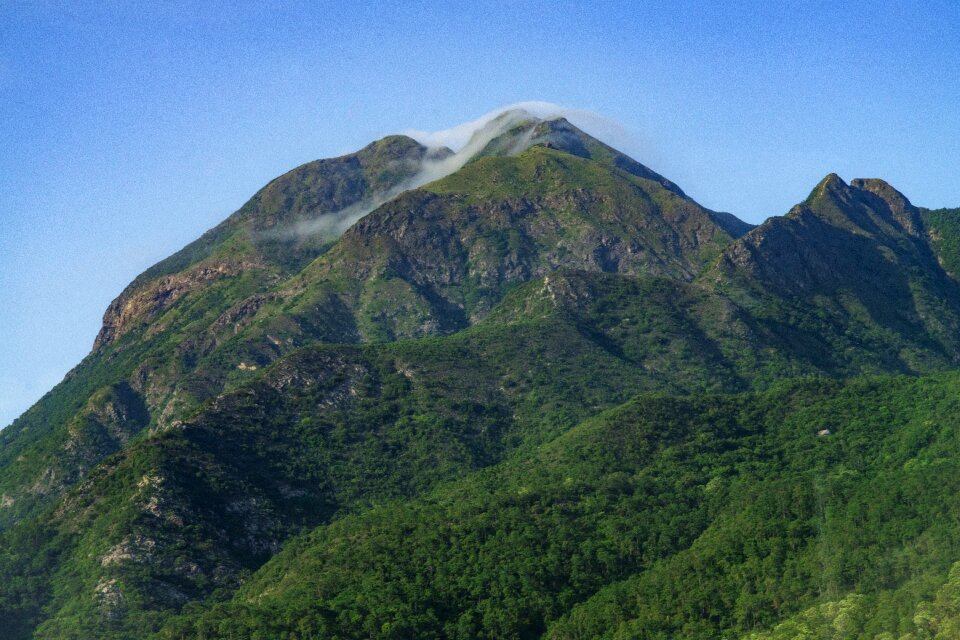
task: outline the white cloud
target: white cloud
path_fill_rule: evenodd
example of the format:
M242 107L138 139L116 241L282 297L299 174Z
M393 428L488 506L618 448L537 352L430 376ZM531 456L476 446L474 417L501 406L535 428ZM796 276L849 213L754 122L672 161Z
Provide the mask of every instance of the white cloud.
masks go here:
M501 114L511 110L520 110L543 119L563 117L576 126L604 141L615 146L622 143L632 143L633 136L620 124L588 110L571 108L543 101L525 101L504 106L489 112L479 118L439 131L427 131L412 129L402 132L427 146L434 147L446 146L454 150L459 150L468 142L473 134Z
M508 105L489 112L479 118L439 131L406 130L402 133L431 148L449 147L454 153L444 158L423 160L413 177L387 191L373 194L368 198L338 211L321 212L313 219L299 222L291 226L266 232L270 237L292 239L321 235L335 239L361 218L402 192L412 189L442 178L460 169L490 142L530 116L546 120L563 117L593 136L619 148L629 148L632 144L632 137L624 127L591 111L569 108L543 101L526 101ZM520 152L532 141L533 129L515 145L514 152Z
M299 222L290 226L264 232L269 237L294 240L300 238L320 235L334 240L361 218L402 192L413 189L451 174L462 167L492 140L509 130L513 126L531 115L528 111L515 108L496 111L490 118L485 117L457 127L458 135L465 134L467 138L455 153L439 159L429 157L423 160L414 175L409 179L384 192L376 193L365 199L338 211L321 212L313 219ZM425 146L436 148L450 145L427 143L420 140ZM449 135L441 138L449 140ZM503 118L496 119L503 113Z

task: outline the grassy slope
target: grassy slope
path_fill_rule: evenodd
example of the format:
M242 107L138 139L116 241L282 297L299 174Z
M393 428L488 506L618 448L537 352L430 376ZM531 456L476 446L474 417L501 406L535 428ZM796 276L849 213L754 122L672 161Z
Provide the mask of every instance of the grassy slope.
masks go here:
M54 517L31 522L10 534L22 537L35 528L56 538L49 551L60 555L56 562L40 563L37 599L46 609L16 615L54 616L43 628L53 637L92 632L81 620L96 620L105 608L102 600L88 595L107 581L125 576L126 603L114 628L118 635L156 624L183 602L207 597L218 589L232 589L244 574L260 565L284 539L298 530L383 501L415 496L448 479L457 478L555 438L579 420L622 401L641 389L688 393L763 387L789 374L843 370L821 369L791 349L795 343L756 344L763 328L726 301L697 286L662 278L562 271L516 288L480 325L456 335L362 347L307 349L284 359L253 382L202 410L184 429L163 433L125 451L115 471L84 485ZM123 505L149 502L138 487L144 476L164 477L172 492L173 518L195 523L186 532L165 518ZM150 540L150 550L105 567L102 559L135 540ZM235 503L241 495L254 496L254 507L235 507L260 529L252 534L231 516L222 506ZM158 453L163 472L143 472L143 459ZM81 512L100 525L81 525L69 514ZM86 507L77 506L79 495L95 500ZM186 576L182 566L200 567ZM206 489L190 486L200 478ZM58 583L59 592L42 591Z
M280 299L263 307L240 342L268 333L287 336L297 345L317 335L331 335L330 316L335 327L347 324L344 336L354 331L360 338L375 341L454 332L483 317L513 285L562 267L691 277L732 239L712 222L707 211L657 184L598 163L544 147L534 147L516 157L488 157L472 163L444 179L398 197L371 214L346 233L336 247L279 288ZM612 243L619 254L610 258L601 251L603 242Z
M95 398L109 395L107 391L128 379L146 379L152 386L136 404L167 408L166 424L174 423L177 415L187 415L204 398L215 394L224 384L239 383L253 374L237 371L236 364L249 354L230 340L211 357L203 343L196 340L223 315L280 274L274 269L246 271L236 277L222 278L198 292L189 293L147 323L133 329L89 359L60 386L3 435L7 443L2 452L6 463L0 486L13 502L2 510L6 525L36 516L23 528L10 534L10 540L43 531L57 539L53 546L60 555L75 547L76 540L36 524L61 519L64 512L35 516L85 474L98 460L123 447L135 433L104 442L101 431L72 429L82 413L110 412L114 405L97 405ZM144 275L143 281L164 277L181 268L214 260L223 252L232 256L252 254L253 248L236 233L215 243L209 238L201 242L203 251L194 247ZM584 340L577 332L564 339L534 326L531 341L546 338L570 346L578 364L565 366L580 375L608 359L615 368L625 366L616 357L586 340L586 351L576 351ZM568 394L579 386L578 381L562 383L567 396L557 403L582 418L582 411L622 397L596 394L597 400L586 406ZM49 575L53 562L39 562L25 568L21 558L12 558L5 569L13 585L20 585L19 574ZM39 603L50 596L43 579L27 587L27 592L38 596L26 598L26 619L37 615ZM253 330L247 340L262 344L275 333L286 338L291 332ZM526 402L528 415L553 415L534 400ZM530 392L531 398L549 397L539 388ZM636 372L626 367L623 381L629 381ZM560 432L567 416L549 428ZM547 376L530 374L542 386ZM83 451L82 460L71 454L73 450ZM374 302L385 304L381 296L373 295ZM320 332L310 338L329 339ZM136 424L138 430L147 424L141 420ZM546 345L539 352L548 352L553 347ZM561 327L561 332L570 333L570 327ZM597 350L598 358L586 354ZM493 251L502 249L495 241ZM151 424L158 423L155 412Z

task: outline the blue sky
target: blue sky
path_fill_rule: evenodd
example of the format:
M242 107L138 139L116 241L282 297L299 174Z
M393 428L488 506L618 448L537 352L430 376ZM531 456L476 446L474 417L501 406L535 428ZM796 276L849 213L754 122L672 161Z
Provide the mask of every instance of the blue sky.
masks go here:
M447 128L506 104L537 99L596 112L620 123L631 135L620 142L631 155L678 183L702 204L755 222L785 212L831 170L845 178L884 177L920 206L960 206L960 4L953 2L688 2L342 2L7 2L0 3L0 380L0 425L9 423L87 354L106 306L134 276L226 217L272 177L311 159L343 154L391 132Z

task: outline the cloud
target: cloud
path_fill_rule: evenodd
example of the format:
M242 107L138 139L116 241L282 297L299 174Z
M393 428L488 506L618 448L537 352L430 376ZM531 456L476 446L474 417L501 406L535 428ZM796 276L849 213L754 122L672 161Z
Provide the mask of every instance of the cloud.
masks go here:
M378 193L338 211L320 212L315 218L265 232L264 235L276 239L295 240L320 236L333 241L361 218L403 192L442 178L460 169L493 140L520 123L533 117L544 120L563 117L593 136L619 147L633 147L633 139L627 130L617 123L588 110L569 108L543 101L526 101L504 106L473 120L439 131L406 130L402 133L437 151L444 148L452 150L452 154L428 154L410 178L388 190ZM514 146L511 153L519 153L532 143L532 127Z
M634 136L621 124L588 110L571 108L543 101L525 101L504 106L489 112L477 119L457 125L448 129L433 132L413 129L401 132L429 147L448 147L454 150L459 150L469 141L472 135L504 112L515 110L523 111L542 119L548 119L563 117L579 128L613 146L631 147L634 143Z
M515 107L508 107L493 113L492 117L486 117L434 134L437 140L427 141L411 136L425 146L432 148L445 147L456 150L453 154L441 159L426 159L418 172L410 181L410 185L403 190L414 188L441 178L458 170L487 146L489 142L510 130L514 126L534 115L527 110ZM440 141L454 142L448 132L455 130L458 138L466 134L466 139L454 146Z
M491 141L524 120L529 119L531 113L518 109L498 110L490 119L485 117L458 128L469 134L467 140L461 144L456 152L447 155L429 154L420 163L411 177L388 190L376 193L365 199L337 211L321 212L313 219L298 222L291 225L262 232L262 237L273 239L296 240L319 236L329 240L335 239L361 218L402 192L413 189L451 174L462 167ZM425 144L428 148L438 149L450 146L443 144Z
M388 194L378 197L374 197L360 201L337 211L322 213L315 218L297 222L291 225L262 232L262 236L270 239L291 240L298 240L310 237L321 237L327 240L333 240L337 238L358 220L380 206L396 194Z

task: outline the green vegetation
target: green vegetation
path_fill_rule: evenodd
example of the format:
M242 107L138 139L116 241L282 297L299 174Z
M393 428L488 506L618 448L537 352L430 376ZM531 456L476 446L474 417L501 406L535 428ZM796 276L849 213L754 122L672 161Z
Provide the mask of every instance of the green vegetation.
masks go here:
M421 188L401 192L364 217L336 241L301 225L399 193L431 151L402 136L387 137L352 155L306 164L272 181L224 223L136 279L110 307L92 353L37 405L0 434L0 617L10 638L555 638L949 638L957 635L960 548L960 372L960 218L957 210L920 211L883 181L826 179L791 213L755 228L697 205L673 183L564 122L528 119L503 132L459 171Z
M925 379L885 378L843 383L818 380L778 386L762 394L676 398L646 395L590 420L531 453L432 492L413 503L394 503L339 520L291 543L242 586L232 601L172 621L160 637L419 637L684 638L731 637L771 625L781 617L851 592L883 594L883 615L864 615L867 631L913 629L912 612L919 597L933 595L960 551L960 478L954 452L960 438L959 377L952 375Z
M372 144L353 155L306 164L272 181L231 217L176 254L142 273L111 306L93 352L50 393L0 434L0 493L12 502L0 508L0 528L37 513L62 495L79 477L72 470L55 468L62 449L72 446L68 424L99 390L126 383L145 400L153 426L179 418L232 383L250 377L235 369L243 357L234 346L218 357L209 354L257 305L258 296L328 249L330 242L277 241L268 231L289 229L299 221L336 211L407 180L426 150L409 138L392 136ZM88 463L96 462L116 450L113 446L90 449ZM141 429L146 425L137 419L125 428ZM255 354L252 362L262 362L264 358Z
M945 270L954 277L960 276L960 209L940 209L938 210L922 210L922 216L927 229L931 244Z

